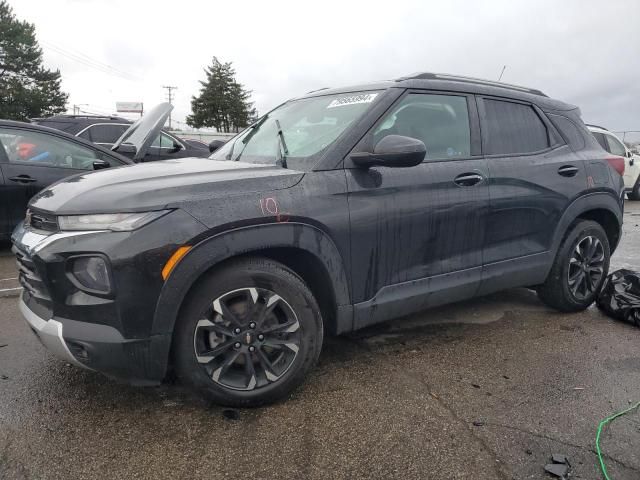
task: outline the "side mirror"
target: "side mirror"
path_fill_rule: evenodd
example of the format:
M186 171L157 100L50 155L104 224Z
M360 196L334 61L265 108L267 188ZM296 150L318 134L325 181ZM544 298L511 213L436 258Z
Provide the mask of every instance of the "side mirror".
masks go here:
M211 154L225 144L225 142L220 140L214 139L216 140L212 140L209 144L209 150Z
M180 144L176 143L175 143L172 145L174 146L169 149L169 153L176 153L182 150L182 146Z
M99 170L103 169L111 167L109 166L111 165L107 162L103 160L98 159L93 162L93 169L95 170Z
M409 137L396 135L388 135L383 138L376 144L372 153L368 152L361 152L355 153L350 156L351 160L358 166L365 168L375 166L398 167L411 167L419 164L424 160L426 153L426 148L424 143L417 139Z
M633 154L630 150L626 150L626 155L628 158L632 158Z
M130 156L136 155L135 154L137 150L135 146L131 144L128 144L124 143L119 146L114 151L123 155Z

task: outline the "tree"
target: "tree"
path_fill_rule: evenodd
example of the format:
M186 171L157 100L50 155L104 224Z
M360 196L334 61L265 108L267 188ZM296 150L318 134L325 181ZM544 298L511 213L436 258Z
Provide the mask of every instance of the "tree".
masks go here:
M250 99L251 93L235 80L235 72L231 62L221 63L214 55L211 66L205 68L206 81L200 81L201 87L199 96L193 96L191 102L192 114L187 117L186 121L188 125L195 128L212 127L219 131L229 132L236 131L246 126L258 115Z
M61 79L59 70L51 71L42 66L42 53L35 36L35 26L25 21L18 20L13 13L12 9L5 0L0 0L0 118L26 121L30 118L51 115L65 111L65 106L68 96L61 91Z

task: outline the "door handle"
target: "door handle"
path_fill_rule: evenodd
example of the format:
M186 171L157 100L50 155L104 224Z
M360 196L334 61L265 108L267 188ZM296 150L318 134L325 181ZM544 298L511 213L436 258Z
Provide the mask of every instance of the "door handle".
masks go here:
M579 170L576 166L567 165L560 167L558 170L558 174L567 177L572 177L576 175Z
M30 175L26 175L22 174L24 175L13 176L15 177L11 177L8 179L15 182L24 183L32 183L37 181L37 179L35 179L29 176Z
M473 186L483 181L485 179L482 175L475 173L464 173L459 175L454 179L454 183L460 186Z

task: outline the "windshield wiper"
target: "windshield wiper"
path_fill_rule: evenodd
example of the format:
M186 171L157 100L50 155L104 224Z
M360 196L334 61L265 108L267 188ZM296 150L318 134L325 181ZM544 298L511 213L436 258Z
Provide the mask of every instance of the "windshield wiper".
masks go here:
M239 159L242 155L247 145L250 140L257 132L260 126L266 121L269 116L270 115L266 114L260 119L249 127L251 130L241 142L245 145L241 151L235 161L239 161ZM233 151L238 140L236 140L232 145L229 153L227 159L232 160Z
M286 157L289 153L284 136L279 120L276 119L275 122L277 129L277 140L278 138L277 152L276 165L281 166L286 169L287 167Z

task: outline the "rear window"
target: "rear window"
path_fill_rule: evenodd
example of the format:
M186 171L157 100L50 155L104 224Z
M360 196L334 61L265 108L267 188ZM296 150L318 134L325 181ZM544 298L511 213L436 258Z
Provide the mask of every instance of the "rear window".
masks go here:
M75 122L63 121L50 120L46 119L41 119L43 120L38 120L31 122L37 125L40 125L55 129L69 133L73 134L77 130Z
M519 154L530 153L546 149L550 146L548 131L545 125L532 106L528 105L499 100L483 99L485 112L484 127L486 134L486 142L484 149L486 154Z

